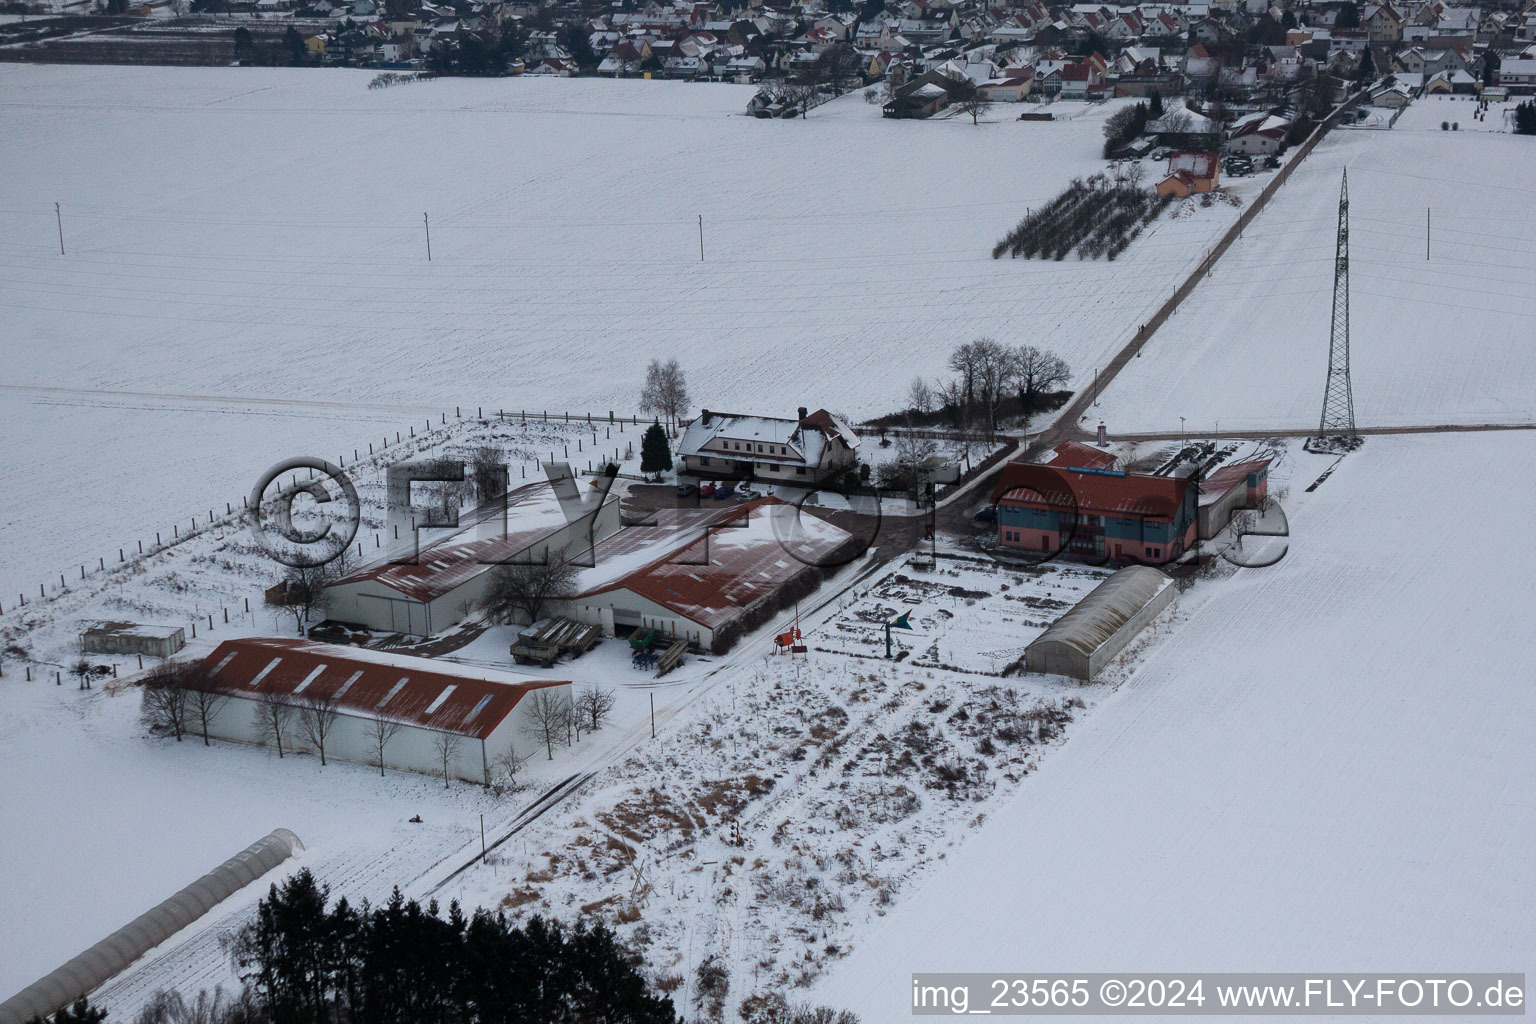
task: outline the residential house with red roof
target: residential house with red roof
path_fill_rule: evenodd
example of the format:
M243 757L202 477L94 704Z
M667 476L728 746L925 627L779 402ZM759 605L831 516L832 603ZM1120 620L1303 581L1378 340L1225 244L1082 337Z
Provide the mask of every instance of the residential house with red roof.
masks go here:
M1155 186L1157 194L1184 197L1199 193L1207 193L1214 190L1219 180L1219 162L1214 152L1179 152L1170 155L1169 174Z

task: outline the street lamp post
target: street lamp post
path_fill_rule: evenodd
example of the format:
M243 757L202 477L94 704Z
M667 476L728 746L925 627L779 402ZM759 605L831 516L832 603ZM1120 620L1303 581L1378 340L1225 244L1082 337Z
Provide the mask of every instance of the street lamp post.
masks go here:
M1187 446L1187 437L1185 429L1185 417L1181 416L1179 417L1181 424L1181 446Z

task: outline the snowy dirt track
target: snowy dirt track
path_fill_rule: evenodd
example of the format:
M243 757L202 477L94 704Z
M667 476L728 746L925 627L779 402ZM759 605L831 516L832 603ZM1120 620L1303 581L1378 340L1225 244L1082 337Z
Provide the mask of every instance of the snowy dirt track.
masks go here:
M1532 556L1529 550L1459 545L1470 508L1465 499L1425 496L1425 480L1504 481L1536 455L1536 442L1523 435L1448 435L1431 438L1372 438L1311 495L1299 492L1331 460L1302 455L1290 498L1291 553L1273 568L1247 570L1182 596L1174 631L961 852L833 973L819 995L880 1022L906 1018L913 971L1536 970L1529 849L1536 840L1536 763L1528 744L1536 719L1529 683ZM1476 487L1481 513L1512 522L1534 497L1528 473L1517 486Z
M335 455L411 423L419 411L469 406L632 413L647 360L676 356L687 370L695 406L784 414L803 404L864 416L899 408L912 375L940 373L953 345L983 334L1058 350L1087 381L1104 355L1122 344L1237 213L1225 204L1158 219L1117 262L991 260L990 248L1019 218L1077 177L1101 171L1102 122L1117 105L1058 104L1056 123L1018 122L1004 103L978 128L965 119L895 123L856 94L818 108L804 121L758 121L741 115L752 89L730 85L598 80L440 80L369 91L370 71L10 66L0 67L0 309L8 328L0 384L204 396L308 401L310 419L210 414L207 402L160 401L173 414L152 419L96 412L78 395L74 423L58 423L56 392L0 392L0 425L9 437L64 437L80 451L67 475L45 466L32 445L6 447L7 486L48 514L88 490L124 521L86 521L72 537L25 535L24 557L0 570L4 591L35 593L38 582L248 489L263 468L293 454ZM197 447L197 485L153 481ZM61 202L67 255L59 255L54 203ZM432 261L427 262L423 213L430 213ZM698 216L704 216L705 260L700 262Z
M1536 422L1536 167L1527 138L1484 131L1441 132L1442 120L1470 121L1473 103L1426 97L1409 106L1391 131L1336 131L1323 141L1169 322L1148 343L1132 369L1108 386L1089 428L1102 417L1113 431L1178 431L1182 415L1191 430L1306 428L1318 423L1327 368L1340 178L1347 168L1350 200L1351 348L1356 419L1362 427ZM1427 213L1430 259L1425 259Z

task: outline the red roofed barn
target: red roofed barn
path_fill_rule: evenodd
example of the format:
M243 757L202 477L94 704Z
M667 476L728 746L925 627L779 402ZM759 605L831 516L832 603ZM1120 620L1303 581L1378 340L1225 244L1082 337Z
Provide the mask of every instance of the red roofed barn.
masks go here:
M549 689L562 701L570 701L570 683L529 677L437 660L291 638L245 638L224 642L202 662L199 683L230 698L209 724L209 735L228 740L276 746L280 740L284 751L323 752L325 758L380 765L380 733L387 734L382 745L382 767L441 775L445 768L439 742L449 744L448 775L488 785L494 761L511 750L528 715L533 691Z

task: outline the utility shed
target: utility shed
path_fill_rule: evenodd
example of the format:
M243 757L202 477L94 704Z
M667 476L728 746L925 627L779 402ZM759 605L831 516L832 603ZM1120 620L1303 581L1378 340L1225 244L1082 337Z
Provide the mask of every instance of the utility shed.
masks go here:
M1120 569L1087 595L1030 644L1025 653L1025 664L1028 671L1063 675L1090 682L1174 597L1173 580L1163 572L1150 566L1136 565Z
M182 627L112 621L91 623L79 634L82 653L149 655L162 658L169 657L181 649L186 641Z

